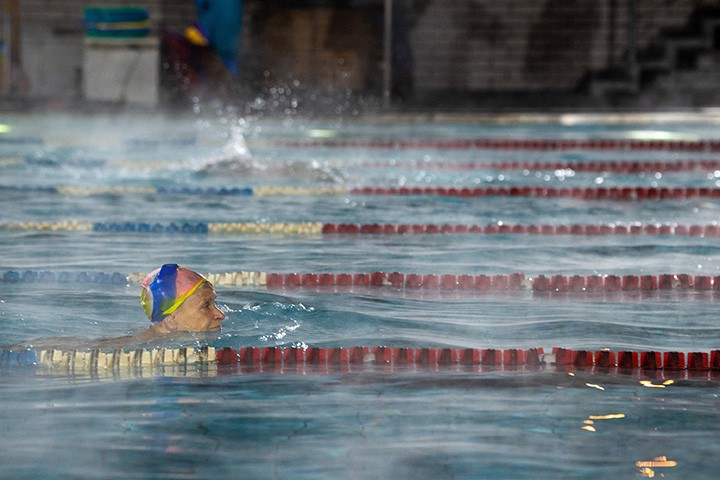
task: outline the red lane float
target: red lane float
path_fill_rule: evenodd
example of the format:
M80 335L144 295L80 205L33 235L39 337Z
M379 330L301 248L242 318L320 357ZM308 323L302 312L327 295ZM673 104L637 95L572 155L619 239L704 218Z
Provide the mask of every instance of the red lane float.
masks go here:
M520 170L543 171L569 170L585 173L611 173L626 174L649 173L671 173L697 171L709 171L720 170L720 160L710 159L695 159L693 160L665 161L650 160L646 161L589 161L567 162L538 162L526 161L447 163L430 162L412 163L384 162L372 162L362 163L361 167L372 168L417 168L427 170Z
M418 139L400 140L357 140L323 139L321 140L286 141L276 141L275 145L288 148L341 148L408 149L461 150L495 150L554 151L577 150L610 151L657 151L680 152L720 152L720 140L679 141L654 141L632 140L598 139L579 140L565 139L486 139L422 140Z
M366 234L383 235L440 234L458 233L463 234L521 234L544 235L585 235L589 236L608 235L673 235L703 237L720 237L720 225L658 225L654 224L642 225L586 225L582 224L564 225L531 225L491 224L484 226L474 225L426 224L422 225L396 224L350 224L324 223L322 227L322 233L328 235L341 234L362 235Z
M684 352L672 351L647 351L575 350L555 347L546 355L544 348L519 349L433 348L423 347L419 348L378 346L372 347L359 346L355 347L302 348L296 347L246 347L238 349L226 348L217 351L216 360L220 366L241 367L249 370L270 372L331 371L349 371L373 365L401 368L413 367L435 371L455 367L482 367L491 370L545 369L554 368L559 371L590 370L607 373L613 370L619 373L630 373L634 371L655 371L697 373L720 372L720 350Z
M587 276L575 275L538 275L532 278L523 273L516 273L505 275L435 274L370 272L372 273L267 273L267 287L271 289L284 288L308 288L313 289L367 287L416 290L479 291L531 290L538 293L591 292L633 292L667 290L720 292L720 276L680 274L640 275L591 275Z
M588 200L636 201L643 200L680 200L701 198L720 199L720 188L698 187L631 187L567 188L523 186L513 187L479 187L475 188L417 187L364 187L352 189L351 193L355 195L434 196L443 196L467 198L504 196L550 198L568 198Z

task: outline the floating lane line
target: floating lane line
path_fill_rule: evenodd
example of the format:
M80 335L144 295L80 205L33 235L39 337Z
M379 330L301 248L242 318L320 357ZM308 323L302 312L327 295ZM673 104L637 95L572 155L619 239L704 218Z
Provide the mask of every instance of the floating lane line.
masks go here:
M18 165L23 163L23 161L21 158L11 157L4 157L0 158L0 167Z
M495 223L484 226L476 225L424 224L348 224L326 223L322 225L321 233L325 235L345 234L406 235L431 234L482 234L486 235L505 234L550 235L584 235L588 236L607 235L667 235L709 237L720 236L720 225L714 224L703 225L647 224L616 225L608 224L537 225L526 225L499 223Z
M654 160L586 160L569 162L565 161L523 161L519 160L503 161L441 162L409 161L405 162L391 161L365 161L354 163L345 163L337 162L337 168L407 168L427 170L447 170L462 171L485 170L515 170L546 171L569 170L576 172L631 174L648 173L670 173L703 171L708 172L720 171L720 159L687 159L662 161ZM58 161L54 159L10 157L0 158L0 166L12 166L24 163L55 166L92 167L106 166L135 170L162 170L195 169L198 165L185 161L160 161L146 162L118 161L112 162L101 159L79 159ZM73 187L67 192L83 192L83 187Z
M336 195L343 195L351 192L345 188L324 187L318 188L286 187L253 187L253 196L274 196L278 195L299 196L313 196Z
M65 195L69 196L128 195L146 194L155 195L179 195L234 196L311 196L344 195L349 194L350 190L346 188L324 187L311 188L299 187L273 186L248 188L250 187L210 188L178 187L88 187L65 186L0 185L0 190L34 193L44 193Z
M647 173L667 173L720 170L720 160L710 159L698 159L696 160L659 161L652 160L646 161L586 161L570 162L514 161L492 162L469 162L465 163L455 162L367 162L356 165L365 168L412 168L428 170L519 170L544 171L571 170L575 172L583 172L600 173L605 172L626 174Z
M628 373L636 369L652 370L708 372L720 370L720 350L694 352L624 351L601 350L597 351L577 350L555 347L546 354L544 348L519 349L469 348L417 348L382 346L369 347L302 348L290 347L248 347L239 349L225 348L216 352L218 365L238 365L288 368L290 373L298 367L314 366L351 368L368 364L392 367L404 367L413 366L433 370L440 370L444 367L481 366L515 371L524 367L536 368L544 366L553 366L559 371L618 368Z
M355 188L351 190L351 194L356 195L427 196L439 196L468 198L475 197L507 197L568 198L587 200L639 201L644 200L678 200L702 198L720 199L720 188L700 187L603 187L589 188L585 187L567 188L528 186L517 186L513 187L479 187L475 188L435 187L371 187Z
M317 222L285 223L266 223L246 222L242 223L224 222L207 223L203 222L195 223L172 223L168 224L135 222L100 222L74 221L45 222L14 222L0 223L0 230L34 231L71 232L129 233L150 234L220 234L224 233L245 234L274 234L272 233L303 235L323 233L324 224Z
M354 163L345 163L337 162L337 168L406 168L428 170L452 170L456 171L493 170L563 171L570 170L576 172L632 174L647 173L712 172L720 170L720 159L686 159L661 161L653 160L587 160L570 162L564 161L499 161L449 162L431 162L366 161ZM0 159L0 167L18 165L23 163L56 166L89 167L109 166L116 168L135 170L162 170L195 169L198 165L187 161L160 161L146 162L118 161L112 162L101 159L79 159L58 161L54 159L7 157ZM85 190L92 191L82 187L68 187L68 193L79 194Z
M10 222L0 223L0 230L33 231L73 232L86 232L93 231L94 226L93 222L68 220L69 221L39 222Z
M106 350L94 348L80 349L35 349L31 348L15 350L0 350L0 367L7 367L36 365L40 367L66 369L75 371L108 370L137 367L155 367L212 363L216 361L216 352L214 347L205 346L189 348L170 348L166 349L158 348L125 350L121 348Z
M145 194L154 194L158 193L157 189L150 187L83 187L61 186L56 188L58 194L72 196L83 196L106 195L122 195Z
M521 273L489 275L485 274L475 275L465 274L384 272L378 271L367 273L283 273L252 271L202 273L210 282L219 287L248 287L274 289L330 289L349 290L355 288L383 288L395 290L458 291L472 292L529 290L538 293L571 293L594 292L691 291L720 293L720 276L682 274L636 275L538 275L532 276ZM146 275L137 272L126 274L115 272L56 272L28 270L24 271L0 271L0 283L95 283L121 285L139 285Z
M720 237L720 224L693 225L671 224L641 224L619 225L606 224L528 225L497 223L484 225L418 224L348 224L312 222L286 223L226 222L171 223L167 224L138 222L96 222L67 220L51 222L10 222L0 223L0 230L29 231L162 234L275 234L298 235L427 235L450 234L489 235L575 235L588 236L629 235L709 237Z
M0 145L32 145L34 146L39 145L43 145L45 142L43 138L37 137L24 137L20 136L14 137L8 137L0 134Z
M720 379L720 350L681 352L683 351L579 350L555 347L546 351L543 347L525 349L505 348L475 348L364 346L348 347L244 347L236 349L228 347L220 349L205 346L192 348L158 348L106 351L99 349L42 349L0 350L0 369L34 367L46 373L93 373L161 369L165 367L217 366L224 373L246 373L257 372L294 374L351 372L380 367L387 371L404 371L413 370L445 372L462 371L550 371L566 373L583 372L634 376L652 374L655 379ZM643 386L669 386L673 383L654 384L649 380L641 380Z
M706 199L720 199L720 188L702 187L587 187L565 188L538 186L490 187L376 187L340 188L330 187L314 188L292 187L218 188L205 188L101 187L67 187L17 186L1 185L0 190L5 190L32 193L44 193L76 196L153 194L160 195L277 196L331 196L340 195L431 196L468 198L479 197L508 197L567 198L587 200L625 201Z
M372 287L398 290L459 291L473 292L530 290L535 293L634 292L666 290L720 292L720 276L711 276L683 274L639 275L539 275L532 277L523 273L493 275L443 274L427 274L392 272L388 273L375 271L370 273L341 274L321 273L266 273L265 280L268 289L279 289L308 288L312 289L338 287L343 288L357 287L368 288ZM227 274L222 274L219 285L223 284Z
M581 140L561 139L480 139L428 140L413 139L409 140L350 140L332 139L289 141L277 141L273 145L285 148L354 148L377 149L423 149L446 150L505 150L550 151L585 150L600 151L658 151L681 152L720 152L720 141L716 140L628 140L606 139Z
M393 140L345 139L285 140L269 141L258 145L271 147L294 148L349 148L384 149L483 150L560 151L651 151L686 152L720 152L720 140L638 140L616 139L587 139L583 140L563 139L499 139L477 138L473 139L415 139ZM110 142L114 145L135 148L156 148L164 146L190 146L201 143L194 138L171 138L167 139L132 139ZM78 146L79 144L61 139L44 139L37 137L9 137L1 136L0 145L31 145ZM84 145L108 146L107 138L99 142L91 142Z

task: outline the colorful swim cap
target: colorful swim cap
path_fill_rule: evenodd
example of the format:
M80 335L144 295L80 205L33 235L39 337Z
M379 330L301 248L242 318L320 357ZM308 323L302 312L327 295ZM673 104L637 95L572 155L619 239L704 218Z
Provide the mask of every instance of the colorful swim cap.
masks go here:
M177 309L206 279L201 275L189 269L181 267L176 264L165 264L160 268L148 274L141 284L143 288L140 301L146 314L152 323L158 323Z

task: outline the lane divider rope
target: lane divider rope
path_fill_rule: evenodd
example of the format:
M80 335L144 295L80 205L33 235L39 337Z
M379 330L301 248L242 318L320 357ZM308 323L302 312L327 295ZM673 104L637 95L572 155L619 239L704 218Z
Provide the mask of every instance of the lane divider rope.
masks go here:
M586 187L568 188L526 186L505 187L450 188L442 187L366 187L352 189L350 193L356 195L397 195L404 196L411 195L415 196L422 195L458 197L491 197L502 196L552 198L570 198L586 200L620 200L624 201L647 200L679 200L699 198L720 199L720 188L700 187L604 187L590 188Z
M692 275L686 274L634 275L539 275L532 278L522 273L491 275L424 274L393 272L374 272L370 273L341 274L321 273L266 273L266 285L268 289L279 288L366 287L384 287L393 289L459 291L488 291L529 290L546 293L581 292L630 292L668 290L720 292L720 276ZM226 277L220 277L221 285Z
M634 292L672 290L677 291L720 292L720 275L663 274L655 275L539 275L532 277L522 273L489 275L449 274L428 274L374 271L370 273L271 273L256 271L236 271L202 274L217 287L261 287L270 289L381 288L417 290L464 291L473 292L530 290L537 293L592 292ZM0 272L0 283L95 283L121 285L139 285L145 276L144 272L127 274L98 272L92 273L85 272L11 271Z
M695 160L659 161L652 160L646 161L589 161L567 162L520 161L451 163L447 162L419 162L415 163L405 162L365 162L360 165L365 168L418 168L428 170L482 170L486 169L503 170L521 170L542 171L571 170L577 172L583 172L600 173L605 172L626 174L647 173L669 173L699 171L711 171L720 170L720 160L702 159Z
M318 196L347 194L351 191L346 188L322 187L311 188L305 187L269 186L265 187L232 187L208 188L186 187L88 187L65 186L0 185L0 189L9 191L56 194L76 196L152 194L167 195L208 195L231 196L279 196L283 195L292 196Z
M122 187L68 187L14 186L2 185L0 189L32 193L44 193L82 196L105 195L143 194L197 195L244 196L321 196L344 195L443 196L468 198L473 197L494 197L501 196L551 198L570 198L588 200L638 201L643 200L680 200L701 198L720 199L720 188L701 187L588 187L566 188L535 186L493 187L362 187L349 189L343 188L264 187L246 188L184 188Z
M122 141L122 144L132 147L157 147L170 145L175 146L189 146L197 144L198 142L194 135L186 134L181 137L147 138L129 138ZM87 143L82 144L77 144L61 142L54 140L47 141L41 137L23 136L14 136L8 137L4 136L0 136L0 145L4 144L17 145L43 145L47 143L57 145L74 145L78 146L87 145ZM105 147L108 142L106 141L101 144Z
M720 225L715 224L701 225L653 224L613 225L609 224L535 225L526 225L499 223L489 224L485 226L476 225L424 224L347 224L327 223L322 225L321 233L326 235L341 234L409 235L414 234L483 234L487 235L504 234L555 235L584 235L588 236L607 235L669 235L703 237L711 237L720 236Z
M637 224L623 225L601 224L541 225L528 225L497 223L484 225L416 224L358 224L307 222L293 223L222 222L174 223L166 224L138 222L95 222L70 220L50 222L12 222L0 223L0 230L70 232L185 234L249 234L338 235L423 235L446 234L472 234L485 235L508 234L543 235L580 235L589 236L612 235L666 235L700 237L720 237L720 224L693 225L671 224Z
M323 232L324 224L317 222L287 223L226 222L172 223L168 224L135 222L98 222L76 221L59 221L55 222L14 222L0 223L0 229L25 231L30 230L43 231L92 232L133 233L164 233L200 234L217 233L254 234L280 233L285 234L319 234Z
M619 351L603 350L595 351L554 348L547 354L543 348L519 349L435 348L419 348L377 346L371 347L300 348L296 347L248 347L239 349L225 348L216 352L218 365L243 365L253 367L265 366L292 370L299 367L313 366L349 368L370 364L399 367L414 366L438 370L444 367L463 366L484 366L500 369L515 370L519 368L553 365L560 370L596 368L601 369L615 368L632 370L636 369L678 371L684 370L697 371L720 370L720 350L694 352L658 351Z
M544 348L519 349L422 347L418 348L382 346L331 347L246 347L235 349L228 347L217 350L213 347L206 346L191 348L159 348L104 351L100 349L44 349L0 350L0 368L25 367L35 366L50 371L56 370L77 373L174 366L186 367L194 365L215 364L220 368L241 369L261 372L284 373L322 373L356 371L366 367L377 366L400 370L414 368L432 371L451 371L461 368L485 368L491 371L553 370L560 372L587 371L606 374L612 373L625 375L655 373L669 374L679 378L713 374L716 378L720 369L720 350L684 352L680 351L578 350L556 347L546 353Z
M720 152L720 140L657 140L591 139L578 140L570 139L496 139L478 138L474 139L427 140L417 139L391 140L339 139L305 140L294 141L282 140L272 142L273 146L289 148L316 148L320 147L335 148L414 149L484 149L507 150L598 150L602 151L613 150L691 152ZM198 143L195 138L172 138L168 139L128 139L123 142L125 146L138 147L156 147L166 145L192 145ZM0 144L13 145L43 145L46 141L39 137L4 137L0 138Z
M346 168L407 168L429 170L453 170L458 171L491 170L516 170L545 171L570 170L575 172L632 174L647 173L671 173L720 170L720 159L687 159L662 161L652 160L587 160L571 162L563 161L485 161L463 162L408 162L386 161L368 161L339 166ZM0 158L0 166L10 166L24 163L57 166L70 166L92 168L108 165L118 168L138 170L153 170L176 169L184 164L173 161L147 163L129 162L115 162L111 164L107 160L97 159L66 159L61 162L54 159L27 157L23 158L11 157ZM62 187L65 194L82 195L123 193L116 186L103 189L87 187ZM155 193L155 188L137 188L138 193ZM163 191L175 192L176 188L161 187ZM247 189L243 189L245 194L251 194ZM195 168L190 165L185 165L185 168Z
M76 371L83 371L103 369L111 370L125 367L158 366L204 364L216 362L216 352L214 347L205 346L190 348L171 348L165 349L159 348L126 350L119 348L111 350L91 349L80 350L76 349L63 350L59 349L45 349L39 350L30 348L22 350L0 350L0 367L25 366L36 365L41 367L70 369Z
M276 146L287 148L362 148L385 149L416 149L461 150L477 149L482 150L526 150L535 151L539 150L550 151L579 150L610 151L659 151L682 152L715 152L720 151L720 140L666 141L660 141L601 139L578 140L566 139L466 139L444 140L421 140L417 139L403 140L350 140L324 139L322 140L280 141L275 142Z
M44 140L39 137L24 137L20 136L16 137L7 137L0 134L0 145L8 144L11 145L44 145Z

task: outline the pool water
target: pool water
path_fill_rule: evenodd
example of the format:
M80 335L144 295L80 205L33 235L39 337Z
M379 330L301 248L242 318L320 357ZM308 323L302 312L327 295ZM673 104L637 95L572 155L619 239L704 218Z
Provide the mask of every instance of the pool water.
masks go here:
M716 238L680 235L538 235L516 234L361 235L51 231L6 226L16 222L76 221L162 224L204 222L521 225L718 225L720 201L710 198L645 201L584 200L576 198L359 195L350 190L359 187L685 187L718 188L720 172L712 170L631 173L455 167L484 162L572 162L718 160L717 152L598 150L538 150L371 146L374 141L497 139L717 140L716 118L700 116L664 122L652 117L635 122L588 119L473 123L369 120L315 121L240 118L227 111L189 117L44 114L4 115L0 144L0 272L144 273L171 261L206 273L231 271L361 273L380 271L429 274L622 275L720 275L720 247ZM719 466L720 392L717 372L622 373L598 370L455 368L435 370L367 365L358 371L290 374L230 371L212 364L104 374L41 369L33 365L0 368L0 478L12 478L389 478L716 478ZM717 293L710 291L656 291L650 294L572 292L543 295L530 291L450 292L389 288L339 289L232 287L218 285L218 304L227 316L221 333L190 335L157 346L270 347L345 347L362 346L547 349L705 351L718 350ZM0 345L63 336L77 342L136 333L146 327L136 284L0 281ZM222 195L216 190L267 186L343 189L332 195ZM89 195L53 189L59 187L116 189Z

